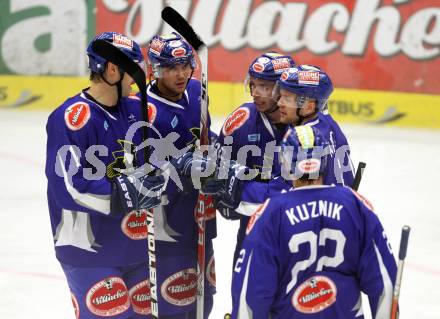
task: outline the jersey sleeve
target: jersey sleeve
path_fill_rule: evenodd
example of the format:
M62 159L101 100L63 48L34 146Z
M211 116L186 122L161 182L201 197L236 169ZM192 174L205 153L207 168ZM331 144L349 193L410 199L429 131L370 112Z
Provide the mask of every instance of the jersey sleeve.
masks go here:
M389 243L384 230L376 214L366 207L364 204L360 203L363 212L365 216L366 227L366 231L364 235L364 245L360 260L358 274L360 281L361 290L368 295L372 316L374 318L388 318L390 314L391 308L392 298L397 269L396 263Z
M351 151L347 140L345 136L341 131L342 144L346 151L344 152L342 157L341 158L341 164L345 167L351 168L348 170L343 170L342 173L343 184L350 187L353 185L354 179L354 173L355 175L353 163L351 157Z
M277 177L267 182L269 183L254 181L243 181L243 188L241 196L241 200L236 210L239 214L249 216L256 210L258 206L262 204L266 200L271 197L279 194L288 190L290 187L283 178Z
M48 139L47 142L47 156L45 173L48 179L48 195L60 208L68 210L107 215L110 214L110 205L111 183L105 176L106 168L96 155L100 153L91 154L89 147L94 147L98 146L97 135L89 121L84 127L77 130L72 130L67 127L62 117L56 112L50 116L46 127ZM106 146L99 145L101 148Z
M330 138L336 147L335 159L335 165L338 169L335 169L335 173L337 172L336 180L336 184L343 186L351 187L353 184L355 171L351 157L351 151L346 137L337 123L333 119L329 122L333 125L330 125L332 133L331 132Z
M279 271L278 267L279 263L278 243L275 232L279 229L279 220L273 217L275 212L270 201L266 201L256 212L251 218L248 227L248 234L243 243L243 248L240 252L239 257L234 268L232 288L233 306L233 318L270 319L270 311L276 295L278 287Z

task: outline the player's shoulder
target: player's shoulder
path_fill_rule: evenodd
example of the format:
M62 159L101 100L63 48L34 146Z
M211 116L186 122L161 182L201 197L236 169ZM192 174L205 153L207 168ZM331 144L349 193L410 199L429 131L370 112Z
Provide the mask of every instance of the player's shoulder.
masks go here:
M250 125L253 121L252 120L256 111L255 105L252 103L243 103L240 107L236 108L233 112L228 115L223 125L222 130L223 135L226 136L236 133Z
M332 130L334 132L339 136L343 136L345 139L345 136L340 126L335 120L328 112L326 113L324 113L320 112L318 116L318 117L322 123L323 126L324 124L327 128L328 126L328 130Z
M198 79L192 78L187 83L186 91L189 97L199 96L201 91L201 83Z
M349 187L345 186L337 186L340 188L345 192L346 196L349 196L355 200L360 206L368 209L369 211L374 212L374 208L371 202L363 195Z
M78 131L84 128L89 122L91 118L94 111L93 107L91 107L91 103L80 94L74 96L69 98L65 101L52 112L49 116L48 120L48 124L52 124L58 126L64 125L67 128L72 131Z
M251 215L247 224L246 231L246 235L248 236L252 234L252 236L254 236L256 231L254 229L258 222L260 228L264 226L265 222L270 216L272 208L273 210L274 198L268 198L263 204L259 205L255 212ZM264 218L262 218L263 216L264 214Z

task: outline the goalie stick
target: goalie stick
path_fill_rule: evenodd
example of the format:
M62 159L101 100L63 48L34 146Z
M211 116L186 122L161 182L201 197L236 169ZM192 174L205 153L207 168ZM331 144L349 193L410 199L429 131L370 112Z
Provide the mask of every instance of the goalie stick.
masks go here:
M399 316L398 305L398 301L400 293L401 284L402 276L404 265L404 261L406 257L408 243L410 230L410 226L403 226L401 236L400 242L399 253L398 259L399 257L398 266L396 280L394 287L393 294L392 305L390 319L397 319Z
M146 77L144 70L136 63L134 62L126 55L107 41L102 40L98 40L93 43L93 50L100 56L118 66L130 75L138 87L141 97L141 103L143 120L149 124L148 111ZM146 210L147 220L147 240L149 263L150 291L152 318L154 319L158 318L158 307L157 284L157 262L155 248L155 239L154 216L153 210ZM144 141L148 139L148 124L141 127ZM149 161L149 147L147 145L144 153L146 165Z
M208 126L208 89L207 85L208 77L208 50L206 45L198 36L190 25L177 11L170 7L165 7L162 11L162 19L166 22L185 38L193 48L197 51L201 64L201 94L200 99L201 105L200 128L200 146L209 145ZM198 247L197 278L198 282L197 293L197 318L202 319L204 316L204 295L205 283L204 279L205 275L205 237L206 211L208 196L200 192L198 201L196 207L196 217L198 228Z

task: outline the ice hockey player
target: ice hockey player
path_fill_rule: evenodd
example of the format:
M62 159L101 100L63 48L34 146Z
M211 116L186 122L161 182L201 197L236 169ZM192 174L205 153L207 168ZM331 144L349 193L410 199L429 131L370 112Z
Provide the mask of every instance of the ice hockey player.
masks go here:
M281 122L292 126L301 125L305 125L317 127L323 135L329 142L329 149L333 159L329 164L324 180L324 184L334 184L346 186L351 186L354 179L354 169L350 157L350 149L346 137L339 126L328 112L327 107L327 102L333 90L333 85L329 75L317 67L308 65L299 65L288 70L282 74L274 90L274 98L278 100L281 116Z
M192 179L185 183L184 175L190 178L192 157L190 151L181 157L170 153L170 159L174 164L177 171L181 175L179 179L185 187L182 192L176 182L170 179L165 194L168 203L160 207L161 211L158 220L162 220L161 228L155 231L159 233L156 246L158 260L158 282L161 286L159 300L159 309L160 319L164 315L175 316L171 318L195 318L197 279L196 275L197 263L197 226L195 218L195 209L199 195L199 190L192 185ZM155 35L149 43L148 52L148 59L151 66L154 78L147 90L149 107L149 120L158 136L151 136L157 138L175 134L174 147L179 150L193 150L199 137L200 123L200 95L201 85L199 80L192 78L196 63L193 48L177 33ZM206 208L206 242L205 296L204 313L207 318L213 306L213 295L215 291L215 267L212 243L212 239L216 236L215 211L213 204Z
M389 318L393 288L397 269L389 243L378 217L364 198L348 187L323 185L324 174L327 169L328 156L323 150L328 143L314 126L297 126L289 131L283 141L281 157L285 171L290 172L294 190L269 198L252 216L246 231L247 235L235 266L232 285L233 309L232 318L248 319L333 318L363 318L361 291L369 297L372 318Z
M281 122L292 127L302 124L318 128L329 142L328 151L330 155L326 172L324 176L324 184L346 185L351 186L354 179L353 169L350 157L350 149L346 138L339 126L333 119L326 109L327 101L333 90L333 86L330 77L323 71L316 67L305 65L299 65L284 71L275 86L273 99L278 102ZM248 218L240 216L248 216L253 213L258 205L262 203L270 196L289 189L292 187L291 183L285 180L285 176L274 176L267 184L260 181L246 181L238 175L248 171L248 168L242 167L237 163L228 169L228 176L223 182L223 188L216 195L219 210L223 216L232 219L241 217L242 222L239 233L243 236L237 242L234 261L240 249L240 243L243 238ZM312 78L304 81L305 76Z
M275 147L281 140L288 126L280 123L280 114L277 102L271 95L276 82L282 73L295 65L294 60L289 56L274 52L267 52L258 57L250 64L245 82L245 87L253 97L253 102L243 104L230 114L225 121L219 136L218 142L223 149L222 155L250 168L259 170L256 180L266 182L272 177L280 174L278 162L276 158ZM226 205L219 204L218 208L224 217L230 219L240 219L240 225L237 235L237 243L234 255L235 260L245 234L245 230L248 220L247 216L236 214ZM243 152L249 145L255 147L259 152L250 154Z
M146 209L158 206L160 202L160 191L155 196L151 191L160 190L165 184L162 176L148 176L138 169L144 162L144 150L134 151L142 142L141 130L137 130L132 139L126 141L126 135L132 123L142 120L142 109L138 99L129 98L133 78L126 72L126 61L115 61L111 62L96 52L94 45L100 41L105 41L124 54L132 61L144 67L144 61L139 45L128 37L114 32L105 32L95 37L87 47L90 73L90 86L77 95L68 99L49 116L47 124L47 157L45 170L48 181L47 196L56 256L66 276L77 318L86 319L106 318L125 319L143 319L150 311L149 296L149 276L147 246Z

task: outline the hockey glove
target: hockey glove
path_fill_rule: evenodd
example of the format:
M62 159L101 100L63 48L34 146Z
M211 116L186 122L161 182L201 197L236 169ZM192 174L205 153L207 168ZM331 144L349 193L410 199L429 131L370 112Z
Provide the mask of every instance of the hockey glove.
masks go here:
M176 171L179 176L183 186L183 189L186 193L195 189L200 189L201 185L201 179L206 179L209 175L213 175L215 171L215 159L210 160L210 158L202 156L201 152L197 151L193 152L188 152L179 157L175 159L171 159L170 163L173 165ZM213 172L210 174L211 170Z
M142 209L150 209L160 205L162 192L164 191L165 178L161 175L157 176L150 176L140 172L141 171L136 171L132 174L128 175L122 175L114 179L112 184L111 207L111 214L113 215L122 213L125 214L131 211Z
M224 218L233 220L238 219L242 216L234 211L240 205L243 183L243 175L249 171L248 168L234 161L230 161L230 166L227 166L228 162L222 161L217 171L215 179L208 179L203 186L202 191L207 194L213 194L216 207Z

